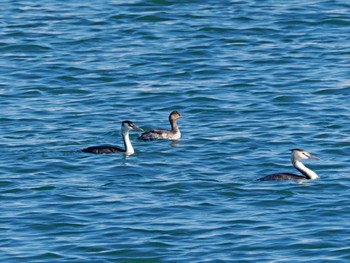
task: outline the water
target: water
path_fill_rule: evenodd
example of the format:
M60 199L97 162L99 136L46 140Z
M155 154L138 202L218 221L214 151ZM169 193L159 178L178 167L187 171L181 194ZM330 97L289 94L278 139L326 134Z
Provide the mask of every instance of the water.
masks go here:
M350 262L349 158L350 32L350 6L348 1L187 1L158 0L148 1L51 1L3 0L1 4L0 71L1 139L0 178L1 213L0 262L325 262ZM177 144L166 141L144 142L136 140L137 132L130 134L137 154L127 157L120 155L90 155L78 151L84 147L108 143L122 145L119 122L129 119L144 129L169 127L167 119L171 110L177 110L186 117L178 121L183 137ZM304 148L322 160L304 162L319 174L319 180L299 184L294 182L256 182L257 178L278 171L295 172L290 163L290 148Z

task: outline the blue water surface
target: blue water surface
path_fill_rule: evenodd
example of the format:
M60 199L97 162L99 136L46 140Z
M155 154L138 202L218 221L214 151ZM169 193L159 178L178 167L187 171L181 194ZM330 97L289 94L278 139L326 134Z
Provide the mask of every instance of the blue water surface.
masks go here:
M350 262L350 179L349 174L350 118L349 102L350 92L350 2L343 0L303 1L214 0L193 1L155 0L129 1L117 0L101 1L93 0L55 1L3 0L0 4L1 29L0 36L0 145L1 149L0 168L0 262L143 262ZM186 117L177 121L183 136L179 142L163 141L146 142L137 140L138 132L131 132L131 140L136 151L134 155L92 155L80 152L84 147L103 144L123 145L120 130L120 121L131 120L144 129L169 128L168 115L174 109ZM277 172L297 172L289 161L291 148L303 148L322 160L304 162L320 176L318 180L301 183L292 182L256 181L258 177Z

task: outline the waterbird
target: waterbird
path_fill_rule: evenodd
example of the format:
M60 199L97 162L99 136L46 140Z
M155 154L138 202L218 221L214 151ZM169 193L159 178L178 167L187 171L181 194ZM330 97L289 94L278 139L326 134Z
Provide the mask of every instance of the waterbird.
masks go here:
M134 130L143 131L143 130L135 125L132 121L126 120L121 123L121 132L124 144L124 149L115 146L109 145L94 146L83 149L82 150L82 151L87 153L102 154L123 153L126 155L129 155L134 154L134 150L129 137L129 132L130 130Z
M277 173L268 175L258 179L256 179L260 181L273 180L314 180L320 177L313 171L305 166L301 161L301 160L306 159L313 159L318 160L320 159L312 155L308 152L302 149L300 149L296 148L291 150L292 152L291 159L293 166L304 176L290 173Z
M179 140L181 137L181 133L177 124L177 119L183 117L178 111L172 111L169 116L169 121L171 126L171 130L166 130L158 129L149 131L141 134L138 138L140 140L155 140L160 139Z

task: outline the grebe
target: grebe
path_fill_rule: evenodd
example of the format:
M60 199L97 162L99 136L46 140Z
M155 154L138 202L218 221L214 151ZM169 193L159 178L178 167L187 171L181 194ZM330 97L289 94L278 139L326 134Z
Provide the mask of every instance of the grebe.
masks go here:
M161 139L178 140L181 138L181 134L176 122L177 119L183 117L178 111L174 111L170 113L169 117L169 121L171 125L171 129L170 131L166 130L152 130L141 134L138 138L138 139L143 140L152 140Z
M143 131L142 129L136 126L133 122L127 120L122 122L121 127L121 131L123 139L125 149L109 145L95 146L90 147L83 149L82 150L82 151L87 153L102 154L123 153L127 155L130 155L134 153L134 150L129 138L129 131L132 130L136 130Z
M312 155L306 151L299 149L291 149L292 153L291 160L293 165L297 170L303 174L303 176L290 173L281 173L271 174L266 176L259 179L258 178L259 181L272 180L300 180L304 179L309 180L313 180L319 178L319 176L313 171L308 168L302 164L301 160L304 159L313 159L318 160L320 159Z

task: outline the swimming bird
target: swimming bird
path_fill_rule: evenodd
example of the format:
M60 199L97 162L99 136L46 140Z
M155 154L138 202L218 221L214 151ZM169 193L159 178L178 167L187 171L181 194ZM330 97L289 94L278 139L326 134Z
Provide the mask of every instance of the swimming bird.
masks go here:
M177 111L172 111L169 116L169 121L171 125L171 130L160 130L162 129L156 130L152 130L141 134L138 138L138 139L143 140L155 140L160 139L179 140L181 137L181 133L178 127L176 120L179 118L184 117Z
M319 177L315 172L303 165L304 164L300 161L303 159L313 159L318 160L320 159L312 155L308 152L302 149L295 148L295 149L290 150L292 151L291 160L293 165L299 172L303 174L303 176L290 173L277 173L268 175L257 180L261 181L270 180L300 180L304 179L309 180L313 180L319 178Z
M124 149L114 146L108 145L94 146L83 149L82 150L82 151L87 153L102 154L123 153L127 155L130 155L134 153L134 151L133 147L129 138L129 132L130 130L134 130L143 131L142 129L138 127L131 121L126 120L121 123L121 132L124 144Z

